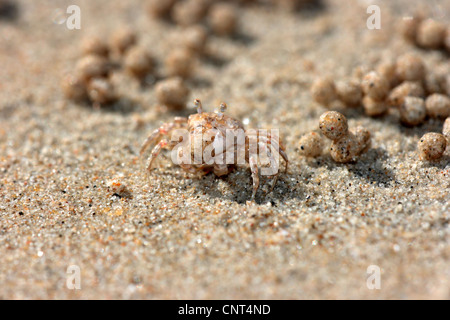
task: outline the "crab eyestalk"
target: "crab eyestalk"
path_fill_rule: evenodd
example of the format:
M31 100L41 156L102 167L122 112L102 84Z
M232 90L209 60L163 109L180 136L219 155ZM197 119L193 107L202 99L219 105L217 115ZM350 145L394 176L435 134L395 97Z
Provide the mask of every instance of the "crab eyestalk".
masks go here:
M226 111L227 107L226 103L221 103L219 109L218 114L220 119L221 118L222 118L225 111Z
M197 107L197 112L199 113L203 113L203 109L201 101L199 99L195 99L194 102L196 109Z

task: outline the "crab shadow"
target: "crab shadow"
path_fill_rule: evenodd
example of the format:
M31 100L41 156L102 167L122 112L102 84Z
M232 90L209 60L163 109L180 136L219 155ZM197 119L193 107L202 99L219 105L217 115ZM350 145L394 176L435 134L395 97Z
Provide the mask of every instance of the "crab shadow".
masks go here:
M173 166L152 171L152 175L163 177L170 177L175 180L179 181L179 188L186 190L192 189L193 197L199 198L205 196L212 199L223 200L245 205L249 201L251 201L252 191L252 176L249 168L241 167L236 168L227 175L219 177L211 173L202 176L198 176L184 172L181 168ZM279 174L277 182L273 190L271 190L273 181L271 177L260 176L260 185L254 200L256 204L267 204L269 201L274 207L278 203L290 198L299 198L302 194L302 189L298 187L299 181L306 177L298 177L283 172Z
M251 173L249 169L239 168L238 172L234 172L222 177L217 177L212 174L206 176L202 179L194 180L193 184L197 186L196 190L203 194L207 194L209 197L228 201L243 205L247 204L251 199L253 189ZM257 205L270 203L275 207L280 203L290 198L301 198L298 188L294 184L290 185L289 177L282 173L280 173L276 184L272 191L273 178L260 176L260 185L255 197L254 201Z

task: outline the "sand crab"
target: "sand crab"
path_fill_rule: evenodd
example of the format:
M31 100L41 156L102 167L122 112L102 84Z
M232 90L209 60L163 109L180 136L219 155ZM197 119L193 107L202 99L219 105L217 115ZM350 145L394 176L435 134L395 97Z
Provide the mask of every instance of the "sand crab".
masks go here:
M270 130L246 130L240 121L224 114L227 107L225 103L221 104L217 112L204 112L200 100L194 100L198 112L187 117L176 117L173 122L164 124L149 135L143 144L139 155L142 161L146 152L153 146L146 172L150 173L153 163L162 149L172 150L172 160L186 172L203 175L212 172L217 176L222 176L228 174L238 165L249 164L251 171L253 183L252 201L259 187L259 170L267 170L265 175L273 177L271 192L276 183L279 172L279 155L285 160L285 173L288 167L288 158L283 145L279 140L279 135ZM266 160L263 164L262 158Z

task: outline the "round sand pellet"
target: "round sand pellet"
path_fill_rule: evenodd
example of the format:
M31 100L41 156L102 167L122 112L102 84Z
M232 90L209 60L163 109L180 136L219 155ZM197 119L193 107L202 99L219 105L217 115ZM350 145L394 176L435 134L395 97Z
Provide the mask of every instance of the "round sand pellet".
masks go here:
M165 64L167 71L170 76L179 76L183 78L187 78L194 72L195 57L192 53L186 49L176 49L169 54L165 61Z
M405 81L393 89L390 93L387 100L388 104L389 105L398 107L402 105L404 102L405 97L410 96L419 97L423 98L425 95L425 91L421 83L417 81Z
M443 155L445 151L447 143L446 139L443 134L437 133L427 133L419 140L418 145L418 149L421 159L426 160L436 160L440 159Z
M369 96L365 96L362 101L365 113L369 116L374 117L380 116L385 114L387 112L388 108L388 104L383 100L376 100L372 98Z
M423 19L420 17L414 16L412 17L404 17L400 22L400 32L406 40L407 40L414 43L416 40L417 33L419 26L421 23Z
M450 116L450 99L447 95L435 93L427 97L426 102L426 108L428 116L432 117L433 118L442 118L442 119L446 118Z
M300 138L299 143L299 151L300 155L308 157L317 157L321 155L322 153L323 147L323 143L322 138L319 133L313 132L309 132L311 133L306 134Z
M195 25L197 26L192 26L188 28L184 31L180 40L184 45L186 49L195 54L202 55L205 51L205 49L208 37L208 32L206 28L200 25Z
M330 154L334 161L341 163L347 163L356 160L356 158L359 154L361 150L360 149L360 144L358 140L354 134L349 132L343 136L339 139L333 141L330 150Z
M106 42L99 38L100 37L93 36L83 40L82 45L82 51L84 55L96 55L107 58L109 54L109 48Z
M209 25L214 33L218 35L224 36L228 36L232 35L237 32L238 20L238 15L236 7L232 4L228 3L217 3L212 6L208 15L208 19Z
M295 12L300 10L306 6L318 1L316 0L271 0L271 2L272 2L280 8L288 12Z
M123 54L129 49L136 44L137 40L137 36L136 32L132 29L127 27L123 27L119 29L113 34L113 35L111 39L111 47L114 51L120 53L118 54Z
M144 49L140 47L132 47L126 54L124 64L126 71L137 78L141 79L147 75L153 70L154 64L153 59L149 53Z
M88 85L88 94L91 101L95 103L100 105L107 104L111 103L117 100L117 96L114 87L111 82L107 79L101 78L95 78L90 81Z
M447 140L447 144L449 144L450 146L450 117L449 117L444 121L443 130L443 134L446 138Z
M397 75L401 81L422 81L425 76L425 66L421 58L414 54L408 53L401 56L397 59L396 65L396 69Z
M444 89L444 91L449 97L450 95L450 74L446 76L445 83L443 85Z
M435 68L427 73L425 77L425 87L428 94L439 93L445 93L446 77L450 72L450 71L448 67L442 65Z
M68 75L63 79L62 83L62 87L65 97L71 100L79 102L87 99L87 94L86 83L80 78L76 76L72 75Z
M373 71L365 75L362 81L362 88L364 93L368 96L375 100L383 100L389 92L390 85L387 79L383 77L378 73Z
M427 114L425 105L425 101L421 98L408 96L404 99L404 103L399 108L401 122L408 126L416 126L423 123L425 119Z
M339 99L343 102L348 106L352 107L359 106L361 102L363 94L360 81L356 79L344 79L346 80L338 81L336 85L336 89Z
M328 138L332 140L336 140L340 138L348 132L348 125L346 117L342 114L338 112L334 111L329 111L322 114L319 120L319 127L322 133Z
M446 32L443 43L444 43L444 45L447 51L450 53L450 26L448 26L446 30Z
M444 40L446 31L446 28L444 24L438 21L432 19L428 19L421 22L418 28L417 33L417 43L421 46L425 48L435 49L440 48L444 44Z
M151 17L160 18L164 18L168 16L177 0L147 0L148 2L147 7L147 11Z
M393 61L386 61L382 62L377 66L376 71L379 75L388 81L390 87L397 85L399 81L396 72L396 63Z
M78 77L82 80L86 82L93 78L103 77L107 76L110 70L109 69L108 61L104 58L96 55L89 55L79 60L76 66L76 73Z
M178 24L182 26L187 26L196 24L201 22L206 15L211 2L207 0L186 0L184 1L180 1L175 4L172 11L172 17L174 21Z
M365 128L361 126L357 126L357 127L350 130L350 131L355 137L358 144L357 147L357 151L358 149L357 155L359 155L367 151L369 148L371 144L371 135L369 131Z
M326 106L330 105L334 101L338 98L336 88L333 80L329 77L323 77L325 78L320 78L315 81L314 82L311 87L311 93L314 100L320 104Z
M184 84L182 79L178 77L174 77L162 81L156 84L156 93L159 103L166 106L171 109L178 110L185 108L187 101L189 97L189 90Z

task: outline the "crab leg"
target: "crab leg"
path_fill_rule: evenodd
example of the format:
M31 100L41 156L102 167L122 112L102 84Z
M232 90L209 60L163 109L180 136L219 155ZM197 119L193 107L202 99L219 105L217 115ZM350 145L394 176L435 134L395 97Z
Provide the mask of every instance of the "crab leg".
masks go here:
M251 200L254 200L256 193L259 187L259 176L258 165L257 161L258 157L257 154L251 154L249 158L249 162L251 170L253 183L253 190Z
M150 161L149 164L147 168L147 172L150 173L152 166L153 163L156 158L159 154L162 148L164 148L169 144L167 140L166 139L162 139L153 149L150 157Z
M158 128L153 131L151 135L149 135L143 144L140 151L140 156L142 159L142 157L145 152L149 147L152 144L159 138L161 137L161 128Z
M270 143L273 148L281 155L285 162L286 163L285 168L285 172L287 172L289 160L288 161L288 157L285 151L280 147L279 143L269 137L265 136L258 136L258 139L261 140L268 145Z
M176 117L172 123L168 123L164 124L159 128L154 130L150 136L146 139L141 148L140 153L140 154L141 159L143 155L150 146L163 136L166 135L172 130L176 127L186 123L188 119L181 117Z

